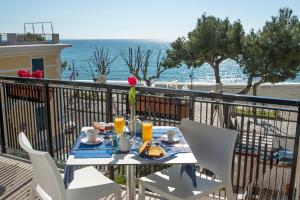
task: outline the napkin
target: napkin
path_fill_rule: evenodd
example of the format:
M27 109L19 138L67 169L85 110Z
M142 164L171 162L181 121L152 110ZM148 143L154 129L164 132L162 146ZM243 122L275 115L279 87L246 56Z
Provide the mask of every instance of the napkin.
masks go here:
M78 158L110 158L112 155L112 151L106 150L76 150L74 154L75 156L73 157Z
M182 175L185 171L190 178L191 178L193 185L196 189L197 185L196 176L196 168L195 164L183 164L181 167L180 178L182 178Z

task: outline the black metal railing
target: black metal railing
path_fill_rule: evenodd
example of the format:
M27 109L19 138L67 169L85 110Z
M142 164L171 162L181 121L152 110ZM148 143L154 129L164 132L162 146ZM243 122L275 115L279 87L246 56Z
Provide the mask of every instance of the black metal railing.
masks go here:
M137 87L137 102L136 111L140 118L150 120L156 125L167 125L178 126L182 118L187 118L210 125L238 130L239 134L236 146L232 171L233 183L236 192L245 199L250 199L256 197L260 199L293 199L295 194L299 189L295 183L299 172L297 172L297 164L300 130L300 101L241 95L204 92L198 91ZM1 106L0 124L2 151L6 153L18 153L20 149L17 140L17 134L21 131L25 131L35 149L49 152L55 160L63 163L67 158L70 149L79 133L82 126L91 126L92 122L97 121L112 122L113 116L120 113L129 118L130 110L128 103L128 86L121 85L103 84L49 80L22 79L13 77L6 77L0 76ZM138 166L137 171L137 177L159 170L163 166ZM114 175L124 175L125 169L117 166ZM225 191L212 194L217 197L225 196Z

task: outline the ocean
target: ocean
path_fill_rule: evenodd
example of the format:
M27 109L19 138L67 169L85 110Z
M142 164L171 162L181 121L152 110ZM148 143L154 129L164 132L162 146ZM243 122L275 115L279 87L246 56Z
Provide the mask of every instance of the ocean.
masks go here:
M89 57L92 55L95 47L104 47L110 50L112 57L117 56L117 58L110 68L110 72L107 76L107 80L116 81L125 81L130 74L127 66L120 55L120 51L129 47L136 48L139 46L144 49L153 49L153 53L150 65L150 75L154 73L156 68L156 56L159 51L165 52L165 50L169 48L170 44L169 42L154 40L143 40L121 39L107 39L103 40L99 39L100 40L61 40L61 43L69 44L73 47L63 49L61 55L61 61L67 61L70 65L62 74L63 80L69 80L73 70L73 60L74 62L75 80L92 80L92 74L89 67L88 62ZM220 73L223 84L237 84L246 83L247 78L242 71L236 62L232 60L224 60L220 66ZM167 81L190 82L191 80L190 74L192 70L183 65L182 67L178 68L169 69L163 72L157 81ZM207 84L214 83L214 78L213 71L208 64L204 64L204 65L193 70L193 81L199 83ZM294 80L285 81L288 83L291 82L296 83L300 83L300 73Z

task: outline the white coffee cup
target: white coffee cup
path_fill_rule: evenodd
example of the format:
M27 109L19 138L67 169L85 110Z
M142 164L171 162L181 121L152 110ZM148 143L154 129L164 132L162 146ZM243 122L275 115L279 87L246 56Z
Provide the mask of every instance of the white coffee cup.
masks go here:
M130 136L125 134L124 134L120 136L119 139L119 150L122 152L128 152L130 149Z
M169 141L173 141L176 134L177 133L173 130L167 130L167 138Z
M99 132L99 130L97 129L88 129L86 132L87 140L90 142L96 142L97 136L97 135Z

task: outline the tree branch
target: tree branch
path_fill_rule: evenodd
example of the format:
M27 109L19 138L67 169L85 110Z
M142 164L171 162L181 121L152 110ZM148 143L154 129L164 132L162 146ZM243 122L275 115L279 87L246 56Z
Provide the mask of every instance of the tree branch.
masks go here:
M155 79L159 78L162 72L166 70L167 68L163 66L164 57L161 56L161 51L159 51L159 52L156 59L156 70L155 75L150 76L149 73L151 57L153 53L153 50L149 49L146 50L139 47L134 51L134 55L132 48L128 48L128 50L121 50L121 56L127 65L131 74L132 74L140 81L145 81L147 85L148 86L152 86L151 85Z

